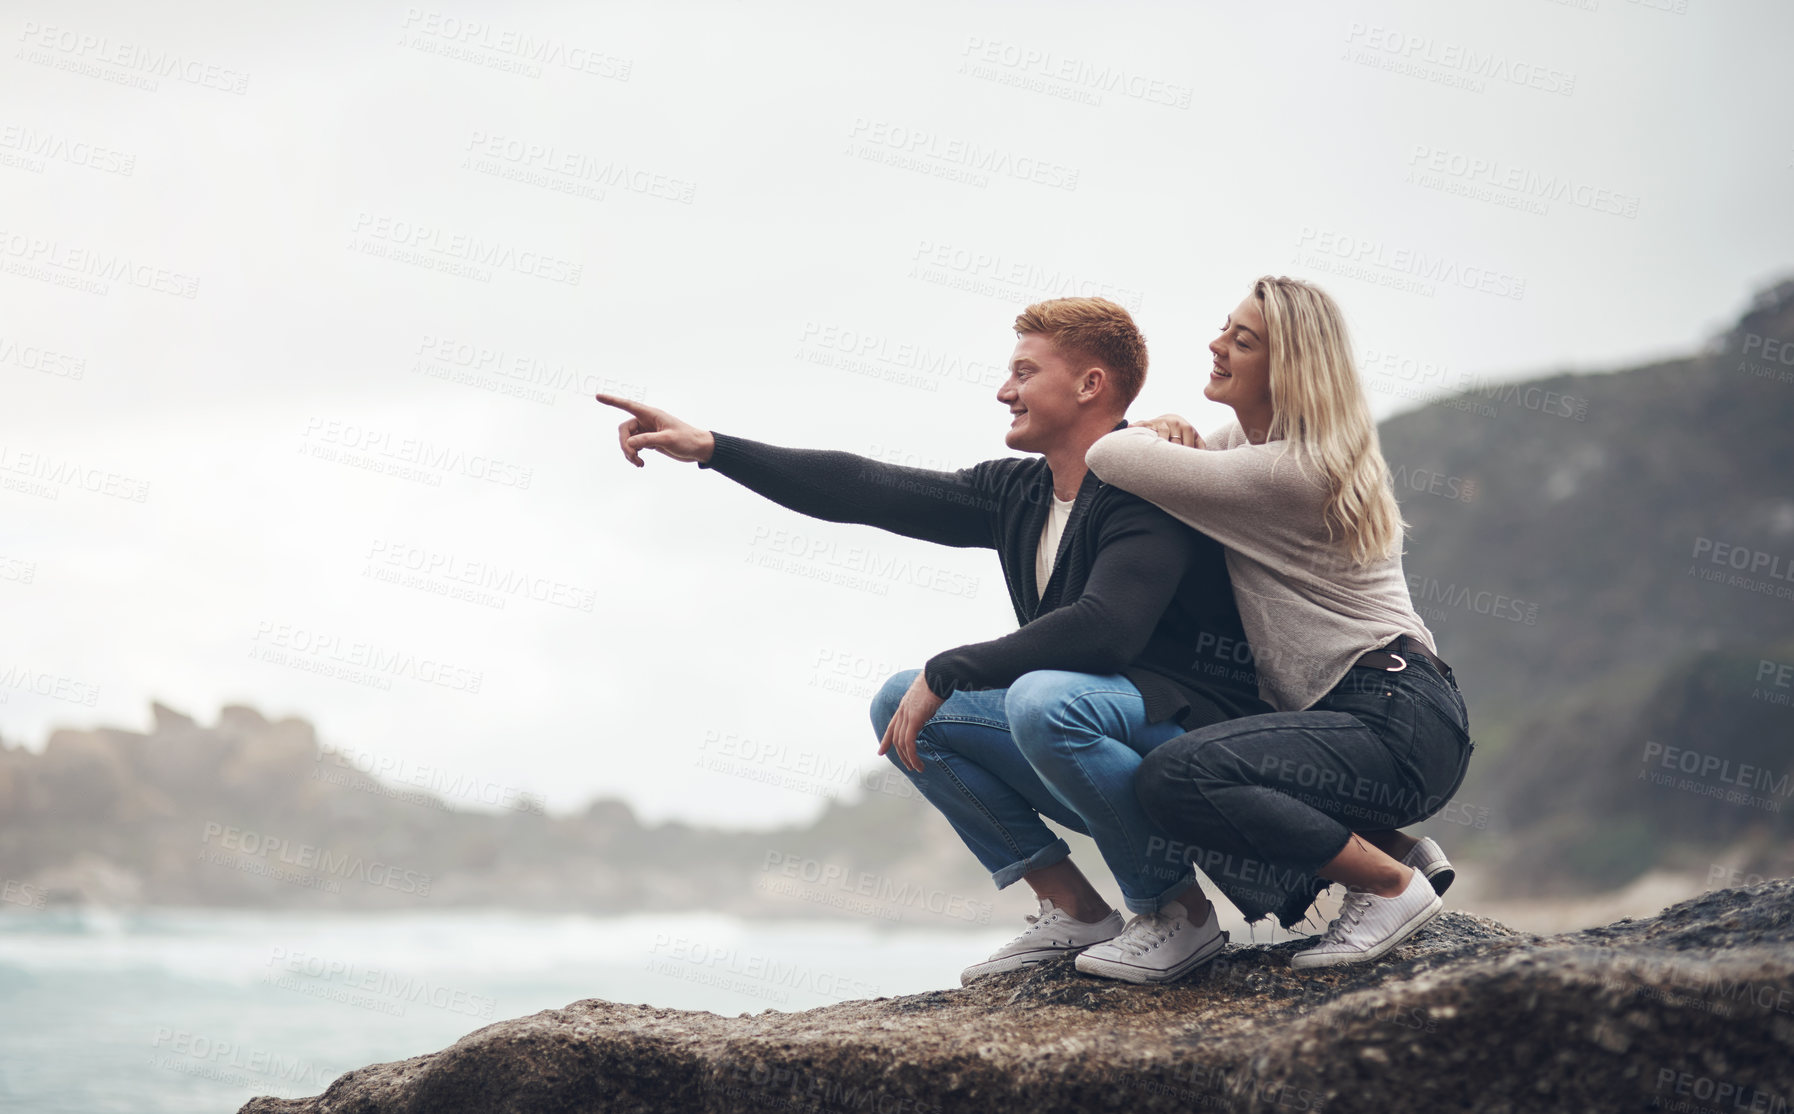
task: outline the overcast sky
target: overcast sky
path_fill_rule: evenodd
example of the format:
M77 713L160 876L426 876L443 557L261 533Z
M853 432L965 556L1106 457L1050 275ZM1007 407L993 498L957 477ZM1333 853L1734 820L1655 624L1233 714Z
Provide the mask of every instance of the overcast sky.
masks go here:
M887 674L1015 627L995 557L800 518L720 476L651 454L640 472L623 462L597 388L641 397L707 429L948 469L1007 454L995 386L1020 308L1044 296L1105 293L1133 309L1151 345L1152 373L1132 417L1180 410L1206 429L1224 417L1199 397L1208 340L1257 274L1317 279L1345 306L1379 417L1410 407L1441 385L1615 367L1695 348L1794 262L1794 129L1786 83L1794 10L1780 0L1099 5L457 4L97 4L5 4L0 96L0 737L37 748L57 725L147 727L153 699L210 722L230 702L309 719L353 760L467 800L540 795L557 811L616 794L648 816L758 825L807 818L875 761L866 700Z

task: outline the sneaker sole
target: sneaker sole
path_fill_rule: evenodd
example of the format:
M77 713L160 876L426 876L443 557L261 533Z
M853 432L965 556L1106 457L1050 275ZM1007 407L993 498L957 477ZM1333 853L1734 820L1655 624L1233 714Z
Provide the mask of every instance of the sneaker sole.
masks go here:
M992 975L1021 970L1042 964L1066 955L1080 953L1091 944L1072 948L1058 949L1048 952L1038 952L1007 958L1005 960L976 965L961 972L961 986L969 986L973 982Z
M1455 879L1455 870L1448 861L1437 865L1430 870L1423 872L1437 895L1443 895Z
M1170 982L1185 976L1217 956L1229 940L1228 933L1224 929L1207 945L1172 968L1164 969L1149 969L1091 956L1087 952L1079 954L1074 964L1077 970L1084 973L1138 984Z
M1298 952L1291 957L1291 967L1301 969L1314 968L1372 961L1379 958L1408 939L1444 910L1442 901L1436 893L1429 905L1414 915L1397 930L1373 947L1362 952L1329 952L1316 955L1313 951Z

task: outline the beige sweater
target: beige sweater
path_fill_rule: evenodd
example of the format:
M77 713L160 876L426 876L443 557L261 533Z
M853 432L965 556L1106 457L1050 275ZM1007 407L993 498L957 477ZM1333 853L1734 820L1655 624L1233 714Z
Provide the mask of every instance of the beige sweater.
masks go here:
M1208 448L1194 449L1165 441L1150 429L1133 425L1104 435L1089 448L1086 463L1103 481L1146 499L1222 544L1243 626L1258 670L1261 697L1281 711L1304 710L1333 688L1361 655L1405 633L1417 637L1437 654L1434 638L1412 606L1399 555L1354 567L1341 540L1329 541L1322 514L1327 490L1317 465L1303 473L1285 441L1251 445L1236 419L1203 439Z

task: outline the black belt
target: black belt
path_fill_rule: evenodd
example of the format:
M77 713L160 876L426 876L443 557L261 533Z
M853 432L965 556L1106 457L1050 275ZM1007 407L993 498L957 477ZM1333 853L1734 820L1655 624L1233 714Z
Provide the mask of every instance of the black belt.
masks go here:
M1451 679L1452 673L1448 665L1426 648L1425 643L1404 633L1385 646L1362 655L1354 664L1353 668L1370 668L1393 672L1407 668L1407 656L1427 660L1446 679Z

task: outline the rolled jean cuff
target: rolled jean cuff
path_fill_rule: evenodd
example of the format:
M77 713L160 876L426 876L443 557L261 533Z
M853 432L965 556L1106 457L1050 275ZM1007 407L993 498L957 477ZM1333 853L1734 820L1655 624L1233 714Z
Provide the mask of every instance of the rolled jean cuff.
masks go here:
M1188 874L1182 879L1173 883L1157 895L1149 898L1137 899L1123 893L1123 902L1131 913L1139 914L1156 913L1163 909L1166 903L1172 899L1174 894L1190 886L1195 880L1194 872Z
M1029 873L1055 864L1070 857L1070 846L1064 839L1060 838L1037 851L1025 860L1014 863L992 873L992 879L998 890L1006 888Z

